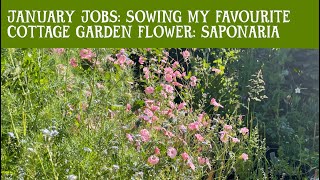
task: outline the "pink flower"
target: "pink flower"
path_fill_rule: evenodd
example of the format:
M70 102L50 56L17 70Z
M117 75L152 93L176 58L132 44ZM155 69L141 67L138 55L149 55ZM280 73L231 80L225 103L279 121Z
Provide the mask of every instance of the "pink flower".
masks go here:
M178 110L181 110L185 108L186 104L187 103L183 102L178 105Z
M195 76L191 76L190 79L192 81L197 81L197 78Z
M146 98L144 102L148 105L152 105L150 104L154 103L154 100L147 99Z
M244 127L240 129L240 133L242 133L243 135L247 135L245 134L249 133L249 129L245 127Z
M242 158L240 159L244 159L242 160L246 161L248 160L248 154L244 153L242 153L240 157Z
M224 131L225 129L227 131L232 130L232 126L230 125L224 125L223 129L224 127Z
M129 104L126 105L126 110L127 112L131 110L131 105Z
M172 82L173 85L179 87L183 87L183 85L177 82Z
M157 147L155 147L154 151L155 155L159 155L160 153L160 149Z
M164 134L170 138L175 136L174 135L172 132L171 132L164 129L162 130L164 130Z
M217 102L216 103L216 99L214 98L212 98L210 102L210 104L216 107L220 107L223 108L223 106Z
M180 131L185 132L187 131L187 129L184 125L180 125L179 128Z
M71 58L69 62L72 67L77 67L78 66L77 62L75 58Z
M175 71L174 73L177 78L181 78L182 76L182 75L179 71Z
M148 94L152 94L154 92L154 88L152 87L149 87L145 88L145 93Z
M169 110L165 110L161 112L163 115L166 115L172 118L172 117L176 116L172 113L172 111L170 108Z
M172 66L175 70L179 65L179 62L177 61L175 61Z
M157 116L153 116L151 119L153 123L154 122L157 121L159 118Z
M169 101L170 108L173 109L175 108L175 103L171 101Z
M86 97L90 97L92 95L91 91L86 90L85 93Z
M177 150L173 147L169 147L167 151L167 155L171 158L174 158L177 154Z
M206 126L211 125L206 121L204 121L200 123L204 126Z
M133 141L133 136L130 134L126 134L127 139L131 142Z
M150 108L152 112L153 111L154 112L160 109L160 107L158 106L156 106L152 104Z
M125 49L122 48L120 51L120 54L124 54L125 53Z
M192 130L199 130L199 122L192 122L194 123L190 123L188 126L189 129Z
M192 81L191 80L190 85L193 87L197 86L196 85L196 83Z
M122 56L118 57L118 61L120 65L123 65L126 61L127 57L124 55L120 55Z
M171 74L169 75L173 74L173 69L169 67L168 68L164 68L164 74Z
M145 79L149 79L150 78L149 73L145 73L144 77Z
M162 130L163 128L159 126L155 126L152 128L158 131Z
M190 79L191 80L190 84L192 87L196 86L197 78L195 76L191 76Z
M198 115L198 122L201 122L203 120L205 113L204 112Z
M96 84L98 89L103 89L104 87L102 84L98 83Z
M205 140L204 139L200 134L195 134L196 138L201 142Z
M228 133L226 131L222 131L218 133L220 133L220 140L224 143L228 142Z
M144 58L141 56L140 55L139 62L140 64L144 64Z
M162 63L166 63L167 62L167 58L165 56L161 61Z
M185 59L189 58L190 54L187 50L186 50L182 52L182 55L184 59Z
M115 60L110 56L108 56L106 57L107 61L114 62Z
M149 72L149 71L148 67L144 67L143 70L143 72Z
M92 58L96 56L90 49L83 49L80 51L80 55L81 59L86 59L90 61L91 61Z
M188 159L187 165L193 170L195 170L195 166L190 159L189 161Z
M146 51L149 51L147 52L151 51L151 48L146 48Z
M120 54L116 54L117 58L119 59L121 55L125 55L125 49L121 49L119 53Z
M144 111L144 112L148 117L152 117L153 116L153 112L149 109L147 107Z
M134 63L135 62L130 59L127 59L126 64L129 65L133 65Z
M147 80L148 79L150 78L149 73L150 75L150 72L148 68L146 67L143 68L144 76Z
M174 90L174 88L170 85L165 85L164 88L166 92L172 94Z
M53 48L54 52L60 55L64 53L65 51L65 49L63 48L54 48L54 50Z
M212 71L216 73L217 74L218 74L222 71L220 69L212 68Z
M201 166L202 165L206 163L206 158L200 157L198 157L198 162Z
M239 143L241 141L237 138L232 138L232 142L237 143Z
M150 119L150 117L146 115L142 115L138 117L146 121L151 122Z
M167 97L167 93L165 91L161 90L161 93L160 93L163 98L166 99Z
M150 134L148 130L144 129L142 129L141 131L140 129L141 140L144 142L146 142L150 140Z
M151 155L148 159L148 163L152 165L156 165L159 161L159 158L157 156L153 155Z
M189 155L185 152L181 154L181 155L183 159L184 160L188 160L189 159Z
M172 82L173 80L172 75L170 74L166 74L165 76L165 80L168 82Z

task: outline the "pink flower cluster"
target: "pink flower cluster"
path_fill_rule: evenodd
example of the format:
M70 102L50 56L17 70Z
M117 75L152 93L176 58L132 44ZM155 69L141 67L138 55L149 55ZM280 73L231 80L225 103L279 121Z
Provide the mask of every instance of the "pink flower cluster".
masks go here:
M96 54L91 51L93 50L89 49L84 49L80 50L80 57L81 59L85 59L89 61L93 60L91 59L97 56L96 55Z
M74 66L74 68L78 66L76 59L74 57L70 59L69 63L73 68Z
M172 65L168 62L170 57L166 56L161 58L146 58L141 56L138 61L143 72L143 77L141 77L146 84L144 88L144 105L133 113L143 122L139 126L135 135L129 134L125 135L131 145L135 146L137 150L144 150L144 153L148 154L147 163L151 166L159 165L163 163L181 158L178 162L193 170L199 167L208 166L209 169L212 168L207 152L213 149L211 142L214 137L214 133L210 134L212 118L203 112L191 109L192 105L189 98L184 97L184 89L188 90L197 86L197 83L202 82L195 76L186 79L186 74L180 66L179 62L174 60ZM246 138L242 136L248 134L249 130L245 127L240 129L232 124L225 124L223 122L218 125L223 124L223 130L220 131L218 136L222 146L229 142L235 147L240 147L238 144ZM117 56L117 61L121 64L125 64L127 57L123 48ZM216 108L225 108L213 97L209 103ZM190 57L190 54L187 50L181 53L186 60ZM245 161L249 159L244 152L240 157ZM182 97L180 103L175 103L175 98L178 96ZM131 105L127 103L126 111L131 111ZM216 74L220 73L219 69L212 69ZM154 148L150 152L150 147Z
M184 59L188 59L190 56L190 52L186 50L182 52L182 55Z
M125 49L121 49L119 53L117 54L116 55L116 59L112 58L114 57L108 56L107 55L106 60L114 64L120 65L120 67L125 68L125 67L134 65L134 62L126 56Z
M221 142L226 143L230 140L228 139L231 138L232 142L235 143L239 143L240 141L237 137L233 137L229 134L233 134L232 130L232 126L230 125L224 125L223 129L224 130L219 132L220 136L220 138ZM249 129L245 127L244 127L240 129L240 133L243 135L246 135L249 131Z
M191 76L190 79L191 80L190 85L193 87L195 87L197 82L197 78L195 76Z

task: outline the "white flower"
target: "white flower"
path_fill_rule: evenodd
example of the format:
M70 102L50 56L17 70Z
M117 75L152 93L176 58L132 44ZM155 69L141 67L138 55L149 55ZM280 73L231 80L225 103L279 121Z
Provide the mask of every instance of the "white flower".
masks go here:
M42 129L44 130L41 130L44 136L49 137L47 136L53 137L58 135L60 133L56 130L51 130L51 131L47 129Z
M50 136L50 131L47 129L43 129L42 131L43 135L48 136Z
M83 150L87 152L91 152L93 151L89 148L87 147L86 146Z
M31 152L35 152L36 151L32 148L27 148L27 150Z
M73 175L68 175L67 178L69 180L76 180L77 178L77 176Z
M119 149L118 146L112 146L111 148L115 150L118 150Z
M58 135L60 133L56 130L54 130L50 132L50 136L53 137Z
M301 92L301 90L298 86L295 90L295 93L300 94Z
M118 165L113 165L113 168L116 172L120 167Z
M14 139L15 137L13 132L8 132L8 135L12 138Z

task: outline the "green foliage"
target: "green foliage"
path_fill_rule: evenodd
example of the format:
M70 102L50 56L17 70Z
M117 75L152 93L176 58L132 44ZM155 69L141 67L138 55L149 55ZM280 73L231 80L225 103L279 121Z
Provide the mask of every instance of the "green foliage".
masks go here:
M301 168L294 168L307 165L307 169L311 171L319 167L319 162L310 159L317 159L319 155L316 153L319 147L318 138L318 133L316 129L319 125L319 108L318 72L319 74L318 50L286 49L244 49L241 53L239 62L234 66L239 68L238 79L241 86L239 90L243 103L249 102L246 93L251 93L252 85L243 86L250 83L250 79L249 75L258 71L262 66L263 78L265 85L265 94L268 98L259 103L254 103L251 107L252 117L254 117L254 124L259 124L260 129L264 131L267 145L274 149L280 146L278 159L282 163L272 164L276 167L275 173L285 173L289 175L299 175L301 178L309 173L303 173Z
M210 108L209 102L211 98L219 98L218 101L224 104L226 108L222 109L219 109L219 113L225 114L227 113L232 114L236 114L239 107L240 107L238 91L238 83L236 79L235 80L234 70L231 65L232 64L237 61L238 57L239 50L235 49L204 49L202 53L203 53L202 58L198 57L191 58L191 62L193 69L193 74L200 78L201 80L198 86L195 95L194 104L198 109L200 104L204 104L204 110L209 113L213 113L214 110ZM218 69L215 72L214 69Z

